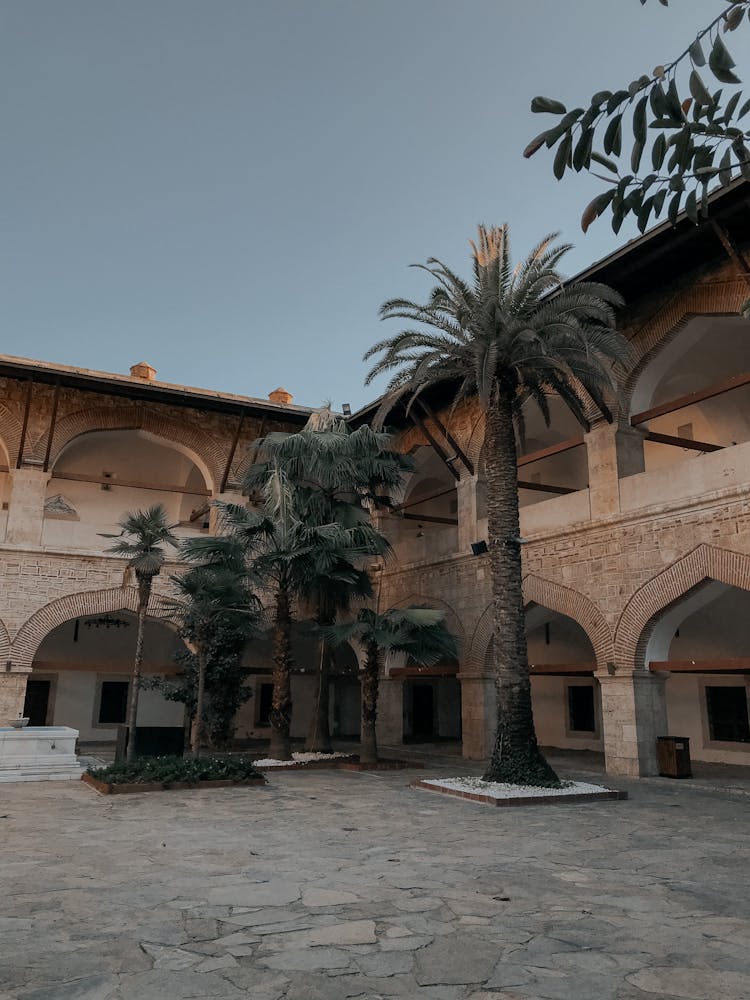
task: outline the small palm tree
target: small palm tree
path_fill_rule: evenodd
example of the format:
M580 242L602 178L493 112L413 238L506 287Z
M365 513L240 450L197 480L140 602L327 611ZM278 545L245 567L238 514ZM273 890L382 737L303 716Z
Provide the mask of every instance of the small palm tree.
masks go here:
M263 459L251 467L245 482L246 489L252 493L262 487L272 469L281 468L294 488L296 505L301 519L308 527L336 524L342 529L337 547L323 546L310 551L305 573L298 574L298 596L310 607L317 626L331 625L356 602L371 596L372 590L368 574L360 567L364 556L385 556L390 550L387 540L370 522L368 511L374 506L391 506L391 495L399 486L412 461L393 449L391 435L376 433L365 425L352 432L343 419L324 406L313 413L305 428L294 434L272 432L257 444ZM330 650L321 633L317 670L316 694L306 749L317 752L331 752L328 709Z
M172 530L176 525L169 525L166 509L161 505L156 505L144 511L129 512L118 524L121 529L119 535L105 534L101 537L119 539L107 551L127 558L129 571L135 575L138 592L137 618L138 622L136 645L129 696L127 723L129 734L126 759L133 760L136 752L136 728L146 616L154 579L160 572L166 560L164 545L176 547L179 543Z
M260 602L250 589L243 560L236 558L234 565L214 559L191 567L186 573L170 577L182 599L178 606L177 612L182 621L183 635L189 640L194 652L197 666L195 698L195 715L190 747L196 757L200 754L203 741L205 688L211 642L220 627L229 626L234 634L238 631L247 639L259 636ZM182 553L185 558L191 559L190 540L182 545Z
M455 401L471 396L477 397L486 417L485 442L490 565L494 616L494 648L498 714L496 737L486 779L545 785L558 783L557 777L540 752L534 732L522 596L516 434L523 438L523 405L530 399L549 424L548 394L556 394L584 426L589 406L611 421L607 398L615 391L611 365L628 361L628 344L615 330L615 308L623 302L614 290L593 282L565 284L557 268L569 245L553 245L557 235L547 236L517 268L512 267L508 229L504 227L480 228L473 249L473 282L467 282L434 257L421 267L438 283L424 306L406 299L393 299L381 306L380 318L405 320L416 325L373 346L364 358L380 355L366 381L386 372L392 376L375 422L382 419L398 400L408 396L409 404L427 388L439 385L451 392Z
M422 666L429 666L445 659L457 659L456 639L444 625L444 612L429 608L411 607L404 609L392 609L381 614L369 609L362 609L354 621L320 630L334 646L357 639L365 649L365 662L361 679L361 712L360 761L372 764L378 760L376 728L379 682L383 657L392 651L407 654L412 661Z

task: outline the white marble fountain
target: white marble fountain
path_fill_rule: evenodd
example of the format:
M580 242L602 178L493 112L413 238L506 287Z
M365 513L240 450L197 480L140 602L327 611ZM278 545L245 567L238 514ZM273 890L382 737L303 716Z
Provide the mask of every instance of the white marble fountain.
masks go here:
M62 726L40 727L22 727L17 723L9 727L0 727L0 782L7 782L80 779L83 770L75 753L75 745L79 734L77 730Z

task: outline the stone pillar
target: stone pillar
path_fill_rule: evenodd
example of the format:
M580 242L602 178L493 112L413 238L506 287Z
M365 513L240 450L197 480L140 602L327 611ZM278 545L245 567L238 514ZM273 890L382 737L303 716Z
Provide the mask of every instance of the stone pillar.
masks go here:
M37 546L41 543L44 513L44 506L47 487L51 474L35 468L22 468L11 471L11 488L6 538L7 542L13 544Z
M601 685L603 733L607 774L637 777L657 774L656 738L667 734L666 702L664 692L666 674L653 674L647 671L640 671L627 674L615 675L596 673Z
M403 742L403 681L399 678L381 677L379 688L378 705L378 715L376 725L376 733L379 746L401 746Z
M238 505L244 505L247 499L240 491L226 491L210 498L209 502L211 505L209 509L209 535L215 535L219 534L220 528L220 524L217 510L213 504L215 500Z
M22 714L24 705L28 672L6 672L4 662L0 666L0 727L8 725L10 721L16 719Z
M620 512L619 479L644 471L643 433L633 428L604 423L594 427L584 437L587 449L591 514L592 519L604 518Z
M458 550L461 555L467 555L471 550L471 544L479 540L477 536L477 487L478 477L466 474L456 485L457 495L458 543Z
M465 759L482 760L489 757L493 749L497 723L495 677L484 675L467 675L460 672L459 677L461 686L462 732L462 751Z

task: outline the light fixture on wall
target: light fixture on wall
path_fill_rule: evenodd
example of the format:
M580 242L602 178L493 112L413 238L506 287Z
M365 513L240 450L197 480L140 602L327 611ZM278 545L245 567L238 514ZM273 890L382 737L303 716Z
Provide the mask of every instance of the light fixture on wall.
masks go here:
M423 525L420 522L417 526L418 529L416 535L417 538L421 538L424 537Z
M86 628L105 629L118 629L130 627L131 623L123 619L113 617L109 615L105 615L100 617L84 619L83 623Z
M487 542L482 540L470 544L473 556L478 556L487 553L488 549Z
M342 403L342 412L343 416L347 417L351 416L351 405L348 403Z

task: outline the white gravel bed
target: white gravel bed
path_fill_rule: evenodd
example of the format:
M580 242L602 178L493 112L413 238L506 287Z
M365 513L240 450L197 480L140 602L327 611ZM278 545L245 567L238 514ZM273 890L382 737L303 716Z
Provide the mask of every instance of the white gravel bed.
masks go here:
M604 786L584 782L564 781L560 788L519 785L508 783L488 782L476 777L440 779L422 779L422 784L446 788L458 791L485 795L494 799L542 797L577 794L587 794L612 791Z
M338 758L350 757L351 753L337 752L331 753L309 752L294 752L292 755L292 760L283 760L268 758L254 760L253 764L258 767L289 767L295 764L301 764Z

